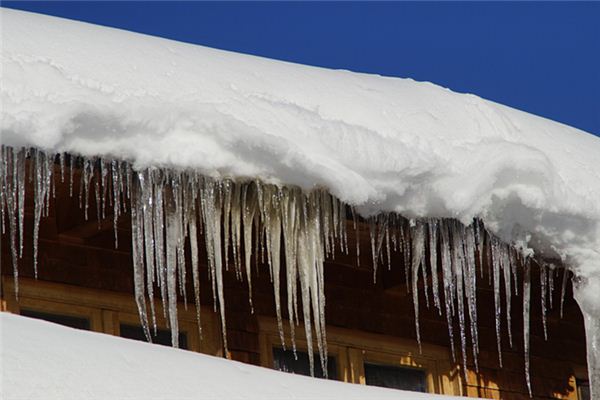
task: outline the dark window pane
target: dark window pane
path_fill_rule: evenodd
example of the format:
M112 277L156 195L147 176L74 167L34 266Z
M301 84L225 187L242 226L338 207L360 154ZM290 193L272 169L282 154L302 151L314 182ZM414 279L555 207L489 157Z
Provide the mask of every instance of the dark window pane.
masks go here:
M412 368L364 363L366 384L376 386L419 392L426 392L426 376L425 371Z
M588 380L583 380L577 379L576 384L577 384L578 394L578 400L589 400L591 399L589 382Z
M137 325L120 324L120 336L126 338L147 342L142 326ZM157 329L155 336L152 328L151 331L153 343L167 346L171 346L171 334L170 330L162 329ZM179 334L179 348L183 349L187 349L187 335L181 331Z
M74 328L86 330L90 330L90 323L89 319L82 317L77 317L65 315L42 312L35 311L31 310L21 309L20 314L24 316L43 320Z
M284 350L280 348L273 348L274 369L301 375L310 376L310 370L308 352L296 351L297 358L295 358L292 350ZM328 379L337 380L337 367L335 357L329 356L327 365ZM315 377L321 378L325 377L321 366L319 354L314 354L314 367Z

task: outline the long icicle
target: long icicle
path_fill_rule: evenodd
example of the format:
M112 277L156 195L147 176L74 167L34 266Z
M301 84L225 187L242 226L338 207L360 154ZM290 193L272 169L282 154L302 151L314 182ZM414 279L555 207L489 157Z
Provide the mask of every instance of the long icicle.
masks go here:
M179 345L177 310L178 290L186 303L186 263L185 246L189 245L197 318L200 326L200 268L198 245L199 234L204 237L215 304L219 309L225 349L227 345L225 318L224 273L228 266L231 246L236 277L241 280L245 271L252 307L252 256L268 262L275 298L275 308L281 340L284 345L279 273L286 276L287 308L293 347L295 351L295 325L299 320L298 299L301 299L305 333L309 343L310 370L314 372L312 349L313 336L318 346L322 369L326 372L327 354L325 307L325 257L335 258L336 249L347 254L346 210L350 209L356 231L357 258L359 229L355 210L320 188L306 193L297 188L278 187L257 181L239 182L206 178L194 172L161 169L135 170L125 161L75 157L62 153L59 158L61 182L69 167L69 193L73 192L74 169L80 169L77 177L80 203L87 220L90 193L96 196L96 216L104 221L108 205L112 205L115 243L118 248L118 218L131 204L132 253L135 298L145 335L151 340L146 302L150 301L151 321L155 326L154 285L158 286L171 333L173 346ZM494 302L499 359L501 364L500 281L504 282L509 343L512 347L511 318L511 295L519 293L516 272L520 257L514 247L500 241L488 232L478 219L468 227L453 219L418 219L409 221L393 213L383 213L369 218L374 276L379 262L386 260L390 269L393 251L400 251L406 270L407 289L413 291L417 337L420 345L418 288L422 279L426 303L428 304L428 278L432 281L433 303L440 313L445 312L453 358L455 354L453 332L454 316L458 317L464 370L466 375L466 341L469 332L476 369L479 350L477 323L476 269L478 265L482 274L485 260L490 268L494 289ZM2 233L7 231L15 278L15 293L18 293L18 259L23 256L24 216L27 170L33 189L33 258L36 271L40 220L49 213L51 198L56 192L54 181L55 155L38 150L2 146L0 169L0 221ZM530 259L526 259L524 268L523 301L527 385L530 390L528 353L529 349ZM546 296L552 308L554 270L541 263L542 316L546 335ZM444 305L438 291L437 258L441 261ZM561 293L561 315L565 296L568 275L565 269ZM280 250L283 245L285 263L280 263ZM470 329L466 325L465 307L468 313Z

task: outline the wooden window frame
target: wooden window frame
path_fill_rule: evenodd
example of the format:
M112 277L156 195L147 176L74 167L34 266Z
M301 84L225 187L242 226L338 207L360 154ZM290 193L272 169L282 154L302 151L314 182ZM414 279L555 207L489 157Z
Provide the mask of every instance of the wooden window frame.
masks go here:
M26 278L19 278L19 292L18 301L14 294L14 282L12 277L1 277L3 293L3 307L6 311L19 314L21 309L86 318L90 320L90 331L109 334L119 337L120 323L140 325L139 317L133 294L118 293L110 291L93 289ZM179 304L178 311L178 316L180 331L187 333L188 350L221 357L223 353L220 327L218 317L210 307L201 307L202 340L197 326L195 305L185 310L183 304ZM159 299L155 304L156 308L157 327L165 330L167 325L164 319L161 303Z
M452 395L463 395L463 390L458 368L452 366L449 360L449 348L422 343L422 352L419 353L418 344L409 339L399 338L383 335L354 331L342 328L327 326L327 344L329 353L336 358L338 379L343 382L366 384L364 369L364 362L391 366L415 368L424 370L426 375L427 389L429 393ZM273 369L273 347L282 347L275 318L258 316L261 358L261 366ZM303 324L295 328L297 350L306 351L306 342ZM287 348L291 346L289 325L286 320L284 324L284 331Z

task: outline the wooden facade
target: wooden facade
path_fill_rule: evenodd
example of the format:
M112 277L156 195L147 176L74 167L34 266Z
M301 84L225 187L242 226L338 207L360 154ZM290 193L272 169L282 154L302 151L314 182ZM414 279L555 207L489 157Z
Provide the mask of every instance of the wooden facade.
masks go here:
M422 348L420 352L416 341L412 295L407 293L401 256L394 260L391 270L380 266L376 284L373 279L367 227L361 225L361 257L359 266L354 255L338 255L325 266L327 337L329 352L336 364L336 379L365 385L365 366L370 363L413 368L425 372L427 392L507 399L529 397L525 381L520 297L512 297L514 348L510 349L504 327L502 340L504 367L499 369L494 323L493 293L487 277L479 278L478 301L480 341L479 373L474 370L473 360L469 359L468 383L464 378L459 364L451 360L446 320L432 306L428 310L422 298L420 317ZM32 248L33 205L30 197L26 209L25 256L20 260L19 299L15 299L12 272L12 263L7 235L2 235L2 308L10 312L38 312L88 318L90 330L116 335L120 334L121 326L139 324L133 293L129 215L122 216L119 221L119 246L114 248L112 215L98 223L93 200L89 210L90 220L86 222L77 196L69 197L68 184L58 184L55 198L51 198L50 213L40 224L38 279L34 279ZM187 311L182 301L179 307L180 330L186 334L187 349L273 368L273 349L281 346L275 318L273 292L266 265L254 265L253 294L254 314L249 307L247 283L238 281L232 268L225 275L225 297L229 353L224 355L219 318L213 310L213 300L207 267L205 263L201 270L202 340L197 329L191 282L188 282ZM582 318L568 285L563 318L558 315L559 291L555 291L554 308L548 315L549 341L544 340L541 318L539 285L532 285L531 340L531 376L534 398L580 398L578 384L586 380L585 339ZM301 327L296 332L299 350L307 348ZM159 328L167 328L161 317L160 300L156 298ZM353 249L356 238L353 228L349 228L349 248ZM540 280L534 270L533 283Z

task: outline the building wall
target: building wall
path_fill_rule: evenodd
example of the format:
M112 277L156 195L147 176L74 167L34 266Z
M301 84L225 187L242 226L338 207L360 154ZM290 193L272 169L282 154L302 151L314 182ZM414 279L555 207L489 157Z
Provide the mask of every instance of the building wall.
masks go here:
M428 390L432 392L496 398L529 398L525 384L522 348L521 297L512 297L514 348L509 348L504 322L502 339L504 367L499 369L494 326L493 297L487 276L479 278L478 309L480 340L479 373L475 371L473 360L469 357L468 382L463 379L460 365L451 360L446 322L433 307L427 309L421 292L420 324L423 347L420 354L416 340L412 294L407 293L401 257L393 257L391 270L381 265L374 284L366 226L361 226L361 255L359 264L354 255L337 255L335 260L329 260L325 268L326 308L328 344L338 363L338 379L365 384L364 361L395 365L404 365L424 369L427 374ZM40 229L38 279L34 279L31 238L32 204L27 204L24 257L20 260L20 299L15 299L12 276L12 261L6 235L2 235L2 290L3 308L16 313L22 308L90 316L93 330L118 335L119 321L137 322L137 311L133 297L129 220L127 214L119 219L119 247L114 247L112 215L98 223L94 217L85 222L77 196L70 198L64 185L58 186L56 198L51 201L50 215L43 220ZM576 378L585 378L585 344L582 318L568 286L562 320L558 313L559 289L554 293L555 308L548 315L549 340L544 340L540 314L539 285L534 284L532 294L531 349L531 366L532 386L535 398L577 398ZM272 368L272 347L280 345L274 315L273 291L266 265L254 265L253 314L250 309L246 282L237 281L232 270L225 273L225 294L229 358ZM196 330L191 281L187 282L188 310L180 303L179 312L182 329L188 333L191 350L223 356L218 316L213 311L212 295L207 268L203 264L201 289L203 341ZM299 348L304 348L303 327L296 330ZM355 233L350 228L350 249L354 249ZM96 216L95 206L90 203L89 216ZM159 326L166 326L157 312ZM281 304L287 304L283 294ZM455 344L460 347L456 333ZM539 279L534 272L533 280Z

